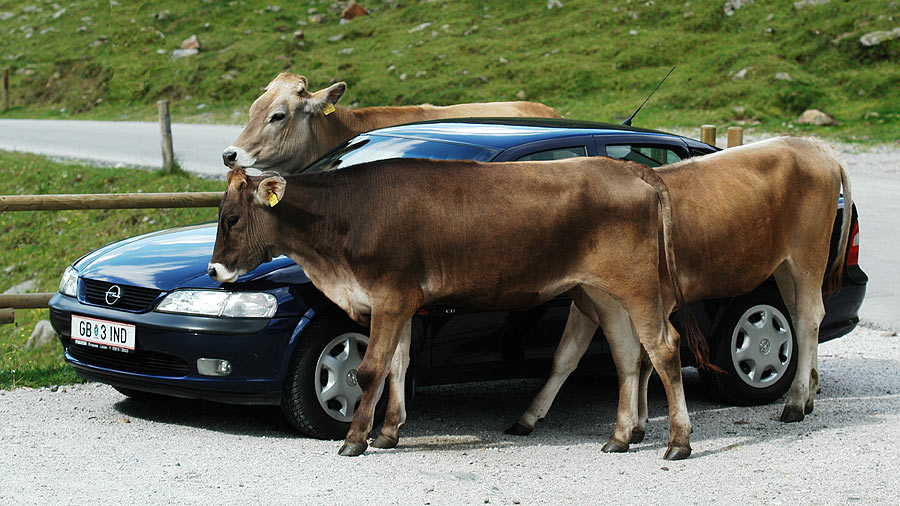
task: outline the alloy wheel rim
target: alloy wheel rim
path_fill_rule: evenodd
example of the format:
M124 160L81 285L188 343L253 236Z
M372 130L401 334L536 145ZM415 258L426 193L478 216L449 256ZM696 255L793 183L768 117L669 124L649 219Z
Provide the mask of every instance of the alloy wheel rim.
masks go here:
M761 304L752 307L743 313L733 331L730 345L732 363L737 374L744 383L751 387L762 389L773 385L785 375L793 353L793 345L792 332L787 318L778 308L765 304Z
M362 395L362 390L358 383L356 375L369 341L368 337L362 334L354 332L349 332L340 335L331 340L323 349L317 360L314 372L315 393L320 406L329 417L341 422L350 422L357 408Z

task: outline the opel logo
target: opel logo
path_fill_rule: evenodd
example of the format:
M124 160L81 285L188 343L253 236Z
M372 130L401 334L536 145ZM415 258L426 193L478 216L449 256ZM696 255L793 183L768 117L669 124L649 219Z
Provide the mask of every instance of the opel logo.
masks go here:
M121 295L121 288L117 285L113 285L106 291L105 296L105 300L108 305L113 305L120 299Z
M347 381L348 385L352 386L356 386L358 383L357 376L357 372L355 369L351 370L347 373Z

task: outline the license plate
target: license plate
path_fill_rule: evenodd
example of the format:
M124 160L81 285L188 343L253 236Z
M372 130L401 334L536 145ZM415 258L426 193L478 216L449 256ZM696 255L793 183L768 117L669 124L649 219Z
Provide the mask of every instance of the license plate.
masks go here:
M136 327L132 325L72 315L71 322L71 338L74 343L97 348L125 352L133 352L135 348L136 336Z

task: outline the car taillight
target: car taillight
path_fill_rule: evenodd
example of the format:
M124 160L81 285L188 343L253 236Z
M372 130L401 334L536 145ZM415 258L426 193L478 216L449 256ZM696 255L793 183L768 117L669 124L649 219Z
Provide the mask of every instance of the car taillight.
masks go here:
M858 265L859 253L859 227L858 222L854 225L851 236L849 249L847 256L846 265Z

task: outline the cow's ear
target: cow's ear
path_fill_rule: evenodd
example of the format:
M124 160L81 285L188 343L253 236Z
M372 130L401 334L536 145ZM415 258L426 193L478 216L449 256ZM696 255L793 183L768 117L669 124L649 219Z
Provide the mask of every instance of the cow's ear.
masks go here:
M259 205L267 207L274 207L283 199L286 182L281 176L273 176L265 179L260 182L256 193L256 200Z
M337 103L346 91L347 86L345 82L338 82L323 90L326 100L333 105Z
M307 100L305 109L307 113L313 114L321 112L327 115L335 111L334 105L340 100L346 90L346 83L342 82L338 82L322 90L317 91Z

